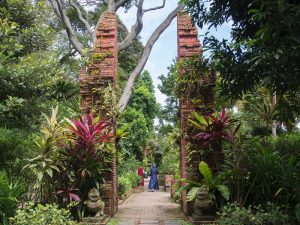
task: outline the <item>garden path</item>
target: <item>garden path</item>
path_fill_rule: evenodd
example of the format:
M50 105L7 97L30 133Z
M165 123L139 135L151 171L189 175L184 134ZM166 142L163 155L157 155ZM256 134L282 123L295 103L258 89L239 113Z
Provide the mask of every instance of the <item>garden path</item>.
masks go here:
M162 187L160 187L160 191L154 192L149 192L147 189L149 179L145 179L145 191L131 195L124 203L120 205L117 214L112 218L118 221L118 225L181 225L185 217L182 212L179 205L173 202L170 197L170 193L162 191Z

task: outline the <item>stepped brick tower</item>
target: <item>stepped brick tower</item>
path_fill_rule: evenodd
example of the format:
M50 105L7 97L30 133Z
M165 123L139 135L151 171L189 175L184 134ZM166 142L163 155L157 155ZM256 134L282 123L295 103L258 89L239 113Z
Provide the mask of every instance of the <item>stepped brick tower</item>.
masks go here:
M194 135L189 128L188 119L194 111L202 112L203 109L212 108L214 103L213 102L213 92L214 80L212 80L213 85L207 90L205 94L201 94L200 96L193 96L198 99L197 103L193 102L190 98L185 96L181 96L180 101L180 129L181 133L180 150L180 163L181 177L185 179L199 179L199 175L198 166L200 159L199 154L192 154L189 152L191 147L198 148L192 140L192 136ZM189 14L185 13L180 13L177 17L177 27L178 49L178 62L191 59L193 57L199 60L199 56L201 56L202 52L202 48L200 42L198 38L198 32L196 27L192 23ZM183 193L182 197L183 203L183 209L186 214L188 213L188 206L186 200L186 193ZM186 71L193 71L192 65L188 65L192 68L180 68L180 72L183 77L186 73ZM207 78L203 72L199 71L199 80L205 81L207 84ZM187 172L191 169L190 173Z
M101 116L101 118L105 119L106 113L99 107L101 104L101 96L95 92L95 90L107 87L109 85L115 86L116 82L118 58L117 57L117 21L115 13L105 13L101 22L98 26L96 32L96 40L90 56L88 68L82 68L80 72L80 93L82 97L82 114L86 114L92 112ZM112 216L116 213L118 204L117 183L117 158L115 153L114 159L111 165L111 171L107 173L105 178L106 184L103 199L105 203L105 214ZM113 124L114 133L115 135L115 121L113 121L114 125Z

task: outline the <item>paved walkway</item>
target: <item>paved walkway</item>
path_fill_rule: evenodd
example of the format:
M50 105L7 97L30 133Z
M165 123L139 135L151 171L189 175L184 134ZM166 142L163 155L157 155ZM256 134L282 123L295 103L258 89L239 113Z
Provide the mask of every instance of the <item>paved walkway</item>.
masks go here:
M161 190L157 192L148 192L147 188L149 180L145 180L145 191L140 193L136 193L130 196L124 203L120 205L117 213L113 219L118 220L120 225L181 225L185 218L181 210L179 205L173 202L170 197L170 193Z

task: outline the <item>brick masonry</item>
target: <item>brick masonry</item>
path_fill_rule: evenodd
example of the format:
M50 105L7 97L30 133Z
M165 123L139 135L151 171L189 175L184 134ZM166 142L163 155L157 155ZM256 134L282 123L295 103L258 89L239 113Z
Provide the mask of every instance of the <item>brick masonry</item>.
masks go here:
M98 106L101 104L101 96L100 96L94 92L95 87L96 89L103 88L110 84L114 86L116 85L117 69L118 60L117 55L117 21L115 13L105 13L102 21L98 26L96 32L96 40L94 44L94 47L90 55L89 64L87 68L82 68L80 71L80 92L82 99L82 114L86 114L92 112L102 117L100 118L105 118L105 112L101 111ZM103 199L105 202L105 214L112 216L117 212L118 201L117 194L117 153L115 153L114 159L110 166L112 171L107 173L105 178L106 182L106 187L103 193ZM114 121L113 131L115 134L115 123Z
M195 145L191 139L193 134L189 128L188 123L188 119L192 112L196 110L199 111L200 108L212 108L214 104L213 91L213 87L215 82L213 78L209 83L213 83L212 88L207 89L206 93L198 97L202 105L201 106L193 104L190 99L183 97L180 98L180 128L181 132L180 155L180 161L181 177L187 179L189 178L188 170L191 168L193 179L199 178L198 165L200 161L199 155L189 155L189 145ZM202 53L202 48L200 42L198 38L198 33L197 28L193 26L189 14L185 13L185 14L180 13L177 17L177 27L178 49L178 60L180 61L188 59L195 56L200 56ZM186 201L186 193L183 193L182 197L183 203L183 210L185 214L189 214L189 207ZM201 71L199 71L199 79L203 80L207 79ZM181 68L182 71L193 70L193 68Z

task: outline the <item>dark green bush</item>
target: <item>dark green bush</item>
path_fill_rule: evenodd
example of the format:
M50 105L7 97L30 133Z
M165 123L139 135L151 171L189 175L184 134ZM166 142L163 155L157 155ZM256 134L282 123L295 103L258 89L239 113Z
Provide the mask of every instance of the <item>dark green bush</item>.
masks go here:
M228 175L228 181L231 187L231 200L236 201L242 206L262 204L269 202L273 202L280 205L285 205L289 210L290 217L296 217L300 223L300 159L299 155L300 149L300 134L293 134L291 135L284 135L273 138L272 137L260 139L256 138L244 139L225 150L225 165L223 169Z
M11 181L7 176L5 172L1 171L0 172L0 224L4 224L2 225L9 224L8 219L9 217L14 215L15 211L20 203L19 201L23 194L25 194L25 189L23 184L18 181Z
M236 204L232 203L223 207L220 212L218 212L219 217L218 222L222 225L279 225L286 225L291 224L288 220L288 216L286 212L285 212L279 207L268 202L265 206L259 205L252 207L250 206L246 208L242 207L242 208Z
M34 144L34 138L32 134L26 134L21 131L16 129L12 129L0 128L0 170L4 170L11 176L20 176L20 172L25 164L24 158L29 158L32 154L32 147Z

